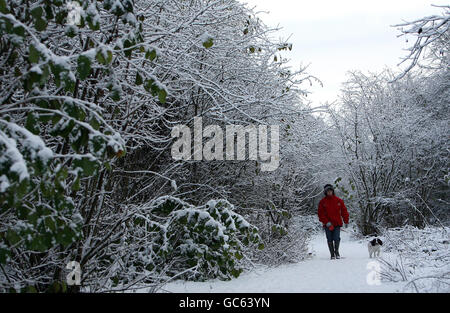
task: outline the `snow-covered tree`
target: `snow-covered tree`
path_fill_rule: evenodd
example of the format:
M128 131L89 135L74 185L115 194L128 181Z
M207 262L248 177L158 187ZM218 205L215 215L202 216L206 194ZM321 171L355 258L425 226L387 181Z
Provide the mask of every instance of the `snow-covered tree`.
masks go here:
M98 282L108 282L113 264L108 254L124 234L130 234L129 222L142 213L139 208L148 207L156 198L170 194L188 200L198 207L210 199L225 198L237 190L237 181L248 182L249 176L231 177L232 169L238 169L242 164L220 162L213 164L174 161L170 155L171 129L176 124L192 125L193 117L202 116L205 122L219 124L279 123L284 117L305 115L304 107L296 107L305 91L300 85L313 79L303 69L292 71L280 53L292 49L290 43L275 41L269 35L276 30L266 27L250 9L235 0L192 1L170 0L135 1L123 0L109 1L82 0L73 2L64 0L42 1L0 0L1 63L0 70L0 152L0 201L1 205L0 240L0 260L2 267L1 290L12 287L23 290L52 291L66 290L63 270L69 261L79 261L83 272L82 286L99 288ZM239 267L224 272L210 269L200 275L226 275L239 273ZM129 243L129 248L142 249L148 237ZM230 206L230 212L253 205L239 198L238 207ZM207 168L213 171L216 165L220 167L212 179L204 176ZM230 233L230 243L239 239ZM228 258L231 262L236 256L235 251ZM151 273L165 272L159 267ZM128 263L130 276L134 265ZM146 273L150 280L158 276ZM192 261L203 262L203 256Z
M437 190L445 186L442 178L448 167L448 142L445 138L448 131L448 117L434 114L432 107L436 94L429 94L429 89L436 80L434 76L428 79L416 79L409 77L390 83L395 75L386 70L384 73L365 75L359 72L350 73L350 80L345 84L340 107L330 111L333 118L335 129L340 138L340 167L344 170L343 177L336 182L348 199L352 200L359 212L359 226L364 234L376 233L378 224L397 226L407 223L420 226L437 219L429 205ZM437 101L436 107L443 108Z
M0 202L2 218L0 225L1 242L0 251L0 262L7 265L6 281L12 286L32 288L39 291L46 290L55 281L54 288L61 289L62 262L69 262L67 249L73 250L74 245L89 236L89 226L94 213L101 207L80 205L79 197L84 194L89 202L89 195L96 192L96 179L101 180L103 169L111 167L110 162L125 155L126 143L110 117L121 100L122 92L117 73L122 71L134 51L150 60L156 52L143 42L142 28L131 1L24 1L0 1L1 62L0 91L1 104L0 115ZM157 78L145 79L146 86L151 89L150 96L163 103L167 94ZM74 259L81 261L75 254Z
M414 21L402 23L394 26L399 28L401 36L405 36L407 41L410 36L415 37L415 43L407 50L409 51L400 64L406 63L407 65L403 72L393 79L397 80L402 78L416 66L429 70L441 69L449 66L450 62L450 6L446 5L444 6L435 6L442 9L442 14L424 17ZM419 61L422 56L423 60Z

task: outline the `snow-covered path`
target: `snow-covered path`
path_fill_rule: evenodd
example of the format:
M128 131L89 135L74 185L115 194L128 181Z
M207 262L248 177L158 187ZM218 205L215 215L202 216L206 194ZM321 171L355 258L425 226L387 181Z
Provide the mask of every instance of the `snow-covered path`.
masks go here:
M308 260L294 264L285 265L274 268L260 268L250 272L242 274L239 278L228 281L189 282L177 281L168 284L164 287L165 291L182 293L187 292L195 293L200 292L231 293L259 292L266 293L271 292L275 293L314 292L397 292L403 284L382 282L381 285L371 285L367 283L367 276L371 270L366 267L374 259L369 259L367 249L364 243L349 239L349 235L341 231L341 255L345 258L338 260L330 260L324 233L319 234L313 238L310 246L315 256Z

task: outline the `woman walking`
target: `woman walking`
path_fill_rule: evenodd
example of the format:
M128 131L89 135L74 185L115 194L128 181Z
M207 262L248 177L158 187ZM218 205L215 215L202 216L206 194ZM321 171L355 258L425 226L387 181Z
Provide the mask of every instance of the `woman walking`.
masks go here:
M318 213L319 220L323 223L330 253L332 259L339 259L340 257L339 251L340 237L340 229L343 225L343 220L347 228L349 221L349 214L343 200L336 196L332 185L328 184L324 186L324 198L319 202Z

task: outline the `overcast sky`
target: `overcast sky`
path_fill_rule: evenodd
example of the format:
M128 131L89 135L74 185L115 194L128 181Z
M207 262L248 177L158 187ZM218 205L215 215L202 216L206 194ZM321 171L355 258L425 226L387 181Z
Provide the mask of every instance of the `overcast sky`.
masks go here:
M291 36L289 40L293 45L293 50L286 55L291 59L291 64L294 68L298 68L300 64L310 64L309 73L319 78L323 83L323 87L317 85L308 89L314 93L309 97L315 107L325 101L332 101L336 99L347 71L357 69L365 71L381 71L384 67L397 68L401 56L406 55L404 50L408 45L403 37L398 38L399 31L393 25L406 21L414 20L428 15L441 14L441 10L430 5L448 5L449 1L435 0L331 0L241 0L251 7L256 6L255 11L261 11L260 17L268 26L282 26L280 37L285 38Z

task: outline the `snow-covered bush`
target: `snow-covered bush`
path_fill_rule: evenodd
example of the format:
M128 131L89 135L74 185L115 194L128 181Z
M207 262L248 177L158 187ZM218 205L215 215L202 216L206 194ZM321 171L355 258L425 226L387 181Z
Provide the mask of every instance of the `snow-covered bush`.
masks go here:
M234 212L235 207L225 200L210 200L205 205L194 206L174 197L165 196L137 208L135 215L128 222L127 233L123 235L120 241L108 258L113 262L121 265L111 272L112 288L116 287L117 283L126 284L141 276L143 283L152 283L158 275L189 280L204 280L212 278L229 279L239 276L243 269L241 260L246 252L247 246L257 246L260 250L264 247L261 242L257 228L250 224L240 215Z
M253 255L254 259L254 262L270 266L276 266L288 263L296 263L306 259L308 255L308 245L311 234L304 230L296 228L290 229L284 234L277 238L275 238L264 240L264 249L260 251L255 251Z
M277 266L283 264L300 262L308 257L308 246L311 236L319 231L317 220L314 216L292 216L287 212L273 207L266 214L270 216L272 221L269 223L260 221L260 223L256 222L265 248L261 250L252 249L250 254L251 264L256 263L271 266Z
M383 248L384 252L392 252L396 255L395 257L387 256L380 259L382 266L381 274L383 279L390 281L405 281L404 290L416 292L450 292L450 228L446 227L444 228L428 227L421 229L410 226L406 226L402 228L390 229L383 232Z

